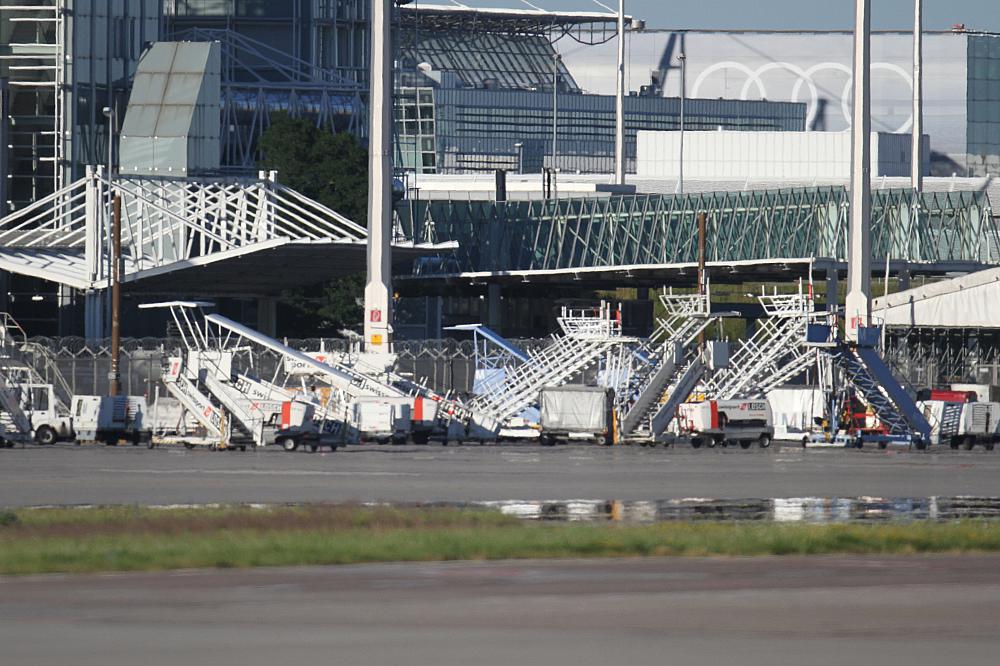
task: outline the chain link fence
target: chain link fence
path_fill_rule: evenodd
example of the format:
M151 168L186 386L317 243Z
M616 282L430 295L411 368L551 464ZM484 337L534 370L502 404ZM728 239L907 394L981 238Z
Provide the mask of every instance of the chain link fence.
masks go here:
M470 393L475 377L475 349L472 340L434 339L396 342L396 372L419 382L438 392ZM110 383L111 357L110 340L90 341L77 337L48 338L37 337L30 340L48 350L51 362L36 368L47 382L55 383L55 371L62 373L73 395L107 395ZM164 390L159 386L164 358L179 354L182 347L179 340L170 338L140 338L122 340L119 368L123 392L130 395L144 395L151 401ZM253 373L265 379L273 378L281 367L281 357L271 350L255 348L248 356ZM312 338L282 341L294 348L309 351L348 351L348 342L342 339ZM546 345L547 340L521 340L516 343L527 351Z

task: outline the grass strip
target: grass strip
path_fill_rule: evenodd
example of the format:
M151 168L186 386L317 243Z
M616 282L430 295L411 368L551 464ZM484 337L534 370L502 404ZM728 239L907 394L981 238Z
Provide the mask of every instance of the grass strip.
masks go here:
M877 554L1000 551L1000 523L980 521L821 525L758 523L671 522L648 525L523 523L495 512L446 509L409 509L350 507L312 507L288 509L247 509L243 508L160 510L139 509L19 510L13 520L0 521L0 574L160 570L184 568L314 565L399 561L484 560L493 559L646 556Z

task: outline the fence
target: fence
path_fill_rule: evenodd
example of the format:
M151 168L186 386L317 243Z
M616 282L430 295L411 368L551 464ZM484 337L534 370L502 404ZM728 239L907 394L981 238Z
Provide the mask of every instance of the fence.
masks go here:
M475 350L472 340L437 339L396 342L397 356L396 371L423 383L438 392L455 391L461 393L471 392L475 373ZM110 341L90 342L78 337L50 338L38 337L31 340L51 350L55 365L65 378L73 394L99 395L108 393L111 363ZM145 395L150 401L156 396L164 357L179 353L181 345L178 340L169 338L123 339L119 368L123 392L132 395ZM271 350L257 350L250 357L255 374L263 378L270 378L278 367L281 359ZM346 351L346 340L313 338L287 341L292 347L310 351L320 350ZM531 348L545 344L545 340L527 340L518 342L523 347ZM38 368L46 381L52 381L53 371L49 368Z

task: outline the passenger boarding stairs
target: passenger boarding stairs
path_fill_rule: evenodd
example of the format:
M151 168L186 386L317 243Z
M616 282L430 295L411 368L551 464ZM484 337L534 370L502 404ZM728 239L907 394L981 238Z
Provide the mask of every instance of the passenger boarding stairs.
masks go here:
M716 372L704 385L705 394L714 399L727 399L760 397L803 372L816 358L816 348L807 344L808 325L817 319L826 317L828 313L815 311L812 295L802 293L801 288L798 294L762 294L758 299L767 316L761 320L755 332L735 349L729 360L729 367Z
M889 436L913 441L922 448L930 442L931 427L911 396L895 377L875 347L880 334L877 327L860 327L858 344L841 344L832 353L836 361L843 371L847 380L858 392L862 401L872 408Z
M229 444L231 429L225 421L222 412L212 401L209 397L199 390L195 382L187 374L183 359L179 357L170 357L168 361L168 365L162 376L163 383L166 389L199 424L205 431L206 437L216 442L224 448Z
M562 385L594 365L610 347L623 342L620 314L612 311L610 305L603 303L597 310L563 309L558 321L564 335L552 335L552 343L538 352L530 353L530 360L507 370L503 383L486 385L482 394L473 399L469 406L480 421L477 425L497 433L505 421L537 401L541 387Z
M265 435L265 423L266 417L259 405L238 391L229 378L221 376L219 372L213 372L212 368L203 367L201 371L200 379L213 398L223 407L233 420L232 424L243 436L247 438L256 446L264 446L269 443Z
M28 341L26 333L8 313L0 313L0 410L0 423L7 439L27 439L33 435L33 427L24 407L25 387L32 384L52 384L56 402L54 406L58 414L68 414L72 393L49 350L41 345Z
M629 374L616 391L620 417L618 429L622 438L638 437L647 438L652 434L651 419L662 411L661 406L668 399L667 390L694 365L694 357L686 357L689 347L713 320L708 295L692 294L677 295L666 291L660 297L665 312L652 336L633 351Z
M20 386L10 381L6 373L0 372L0 407L2 411L0 415L0 425L2 429L0 436L8 440L26 440L32 436L32 425L28 416L22 408L22 395Z

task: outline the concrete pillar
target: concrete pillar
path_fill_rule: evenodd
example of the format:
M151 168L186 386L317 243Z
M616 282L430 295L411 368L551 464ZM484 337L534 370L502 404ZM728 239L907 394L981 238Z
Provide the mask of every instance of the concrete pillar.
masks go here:
M378 354L391 353L392 317L391 282L391 249L393 212L391 195L392 181L392 126L393 102L391 16L393 4L390 0L373 0L371 19L371 55L369 108L370 112L367 277L365 292L364 332L366 351Z
M486 324L490 329L500 332L502 324L502 307L501 290L500 285L492 283L488 285L487 298L487 320Z
M905 268L900 269L898 276L899 284L899 290L901 291L909 289L911 285L911 273L908 267L903 267Z
M276 310L277 300L273 297L262 297L257 299L257 330L265 335L272 337L276 337Z
M0 217L6 216L8 195L9 155L7 147L9 143L8 133L9 113L9 90L6 78L0 78Z
M826 282L826 311L831 312L836 310L839 304L839 275L837 269L827 269Z
M429 296L427 299L427 337L433 339L440 339L443 335L443 296Z
M63 336L74 334L73 307L74 301L73 294L74 290L70 287L61 284L57 286L57 327L58 335Z
M99 340L106 337L104 309L105 300L104 295L100 290L87 290L84 295L85 323L85 338L89 341Z
M849 237L848 250L848 288L845 304L845 338L850 341L856 341L858 337L858 326L869 326L871 315L870 167L870 130L871 126L870 107L870 0L856 0L856 17L854 33L854 53L853 108L851 132L852 136Z

